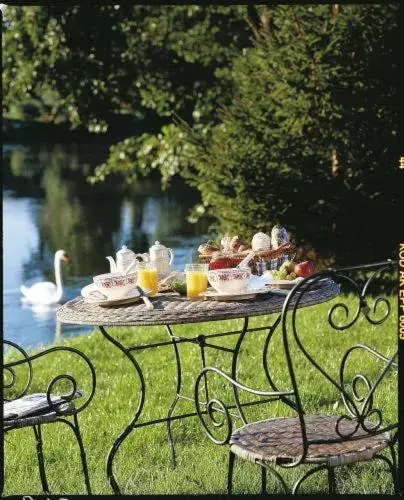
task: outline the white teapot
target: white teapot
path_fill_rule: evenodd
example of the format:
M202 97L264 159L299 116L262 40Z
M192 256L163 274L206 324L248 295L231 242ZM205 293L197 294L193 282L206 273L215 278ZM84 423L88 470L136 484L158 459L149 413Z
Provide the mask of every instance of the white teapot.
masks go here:
M126 273L133 269L136 265L137 261L136 257L141 257L143 261L148 262L149 260L149 256L146 252L142 254L133 252L132 250L128 249L126 245L123 245L121 249L116 252L116 263L110 255L105 258L110 262L110 272L122 272Z
M156 241L154 245L150 247L149 251L150 257L150 262L156 267L159 279L162 279L168 276L172 271L172 265L174 258L174 253L172 249L168 248Z

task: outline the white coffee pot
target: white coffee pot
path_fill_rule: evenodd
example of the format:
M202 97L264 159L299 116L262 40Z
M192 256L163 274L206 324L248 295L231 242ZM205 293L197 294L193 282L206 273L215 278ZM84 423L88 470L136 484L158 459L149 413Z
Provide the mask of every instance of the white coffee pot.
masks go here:
M172 271L172 265L174 258L174 253L172 249L168 248L156 241L154 245L149 248L150 262L156 267L159 279L162 279L168 276Z
M129 249L124 244L121 249L116 252L116 261L110 256L105 257L110 263L110 272L122 272L127 273L134 270L136 265L137 261L136 257L141 257L142 261L149 262L149 255L146 253L136 253Z

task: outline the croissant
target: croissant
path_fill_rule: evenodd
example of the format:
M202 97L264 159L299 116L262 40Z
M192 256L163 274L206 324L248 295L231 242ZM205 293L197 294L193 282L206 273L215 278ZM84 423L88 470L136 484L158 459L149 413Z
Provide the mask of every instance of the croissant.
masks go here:
M215 245L210 241L207 242L202 244L198 247L198 252L203 255L212 255L213 252L219 251L219 247Z

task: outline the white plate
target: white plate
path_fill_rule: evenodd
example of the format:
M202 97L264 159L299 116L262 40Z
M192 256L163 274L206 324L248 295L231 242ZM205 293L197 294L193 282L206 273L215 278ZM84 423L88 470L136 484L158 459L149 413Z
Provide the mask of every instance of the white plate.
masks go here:
M271 288L280 289L289 289L293 288L296 284L297 283L303 279L299 277L293 280L271 280L267 282L267 286Z
M100 292L94 282L82 288L81 293L82 296L86 299L93 300L97 301L106 299L106 296Z
M289 290L293 288L295 284L304 279L304 278L299 277L293 280L272 280L267 283L267 287L272 290L273 289L275 290L280 289ZM310 287L309 291L315 291L319 289L328 283L328 284L333 281L327 277L320 279L316 281L313 287Z
M272 288L274 289L269 289L269 293L272 294L286 296L289 294L290 290L286 289L278 289Z
M118 299L107 299L107 297L99 291L94 283L88 285L81 290L81 294L86 302L104 307L119 305L128 304L140 299L140 295L137 289L128 292L125 296Z
M259 289L249 289L244 292L240 292L232 294L223 294L211 289L208 290L199 294L201 296L219 301L232 301L247 300L255 297L259 294L265 294L269 293L268 288L263 288Z

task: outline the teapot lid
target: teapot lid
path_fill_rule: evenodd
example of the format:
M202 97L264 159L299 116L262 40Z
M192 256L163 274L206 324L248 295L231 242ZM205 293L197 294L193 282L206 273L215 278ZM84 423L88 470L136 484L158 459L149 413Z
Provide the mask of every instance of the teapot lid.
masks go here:
M122 248L118 251L115 253L120 254L128 254L128 253L132 254L133 252L132 250L128 249L126 245L122 245Z
M165 249L167 248L163 245L159 243L161 242L158 241L155 241L155 244L151 246L149 250L160 250Z

